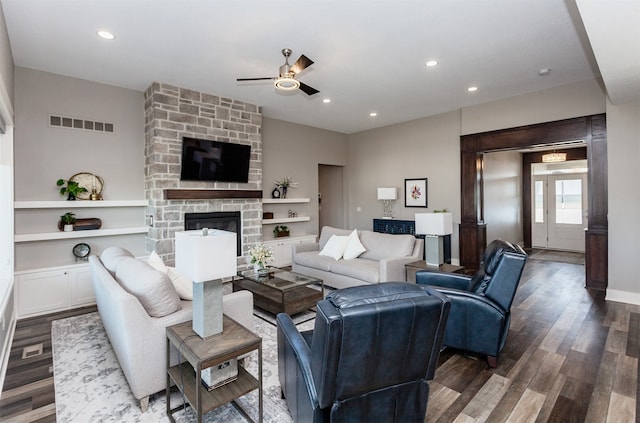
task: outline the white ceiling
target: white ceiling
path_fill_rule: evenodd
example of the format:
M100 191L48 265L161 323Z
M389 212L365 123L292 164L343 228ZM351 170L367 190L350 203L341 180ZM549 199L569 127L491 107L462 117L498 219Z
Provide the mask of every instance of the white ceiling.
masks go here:
M1 0L16 65L142 91L155 81L202 91L260 105L265 116L346 133L351 133L446 112L464 107L597 77L601 72L612 100L640 99L640 9L638 0L578 0L580 13L573 0L382 0L305 0L291 1L235 0ZM310 97L301 92L285 93L276 91L271 82L238 83L235 78L276 76L284 59L280 52L285 47L293 49L291 64L302 53L317 62L298 75L300 80L321 92ZM108 42L95 36L98 29L109 29L117 39ZM431 58L439 61L439 65L428 69L424 63ZM537 74L540 68L551 68L551 74L543 77ZM474 94L465 90L470 84L480 87ZM601 21L603 14L616 21ZM374 111L379 115L373 119L369 113Z

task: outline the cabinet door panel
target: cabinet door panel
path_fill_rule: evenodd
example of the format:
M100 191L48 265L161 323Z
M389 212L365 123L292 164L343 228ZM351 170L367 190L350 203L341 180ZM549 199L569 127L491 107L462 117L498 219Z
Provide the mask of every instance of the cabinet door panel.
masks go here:
M71 307L93 304L95 303L95 296L92 285L92 280L91 282L92 275L90 267L77 269L72 272L70 285L71 293Z
M29 315L66 309L68 305L69 270L54 270L41 272L21 274L19 277L16 285L18 301L18 317L23 317Z

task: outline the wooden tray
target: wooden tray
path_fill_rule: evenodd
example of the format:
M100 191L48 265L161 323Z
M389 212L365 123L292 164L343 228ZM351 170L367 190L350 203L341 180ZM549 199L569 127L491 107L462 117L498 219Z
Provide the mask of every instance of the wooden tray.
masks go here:
M100 229L102 224L101 219L97 218L77 218L74 227L74 231L89 230L93 230ZM64 228L64 225L61 220L58 223L58 229L62 232Z

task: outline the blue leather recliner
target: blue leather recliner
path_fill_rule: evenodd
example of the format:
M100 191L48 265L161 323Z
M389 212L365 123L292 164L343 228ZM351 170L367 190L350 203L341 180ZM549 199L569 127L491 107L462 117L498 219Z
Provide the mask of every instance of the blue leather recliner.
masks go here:
M505 345L510 323L510 310L525 264L527 255L521 247L502 240L494 240L486 247L480 269L473 277L457 274L418 271L416 275L416 283L425 286L431 286L449 297L451 301L451 309L444 336L443 345L449 347L472 352L487 356L489 367L496 367L498 355Z
M295 422L424 422L429 391L428 380L433 379L439 356L444 329L450 305L446 297L433 289L403 282L389 282L343 289L328 294L326 299L318 302L314 330L300 333L286 313L277 315L278 369L282 392Z

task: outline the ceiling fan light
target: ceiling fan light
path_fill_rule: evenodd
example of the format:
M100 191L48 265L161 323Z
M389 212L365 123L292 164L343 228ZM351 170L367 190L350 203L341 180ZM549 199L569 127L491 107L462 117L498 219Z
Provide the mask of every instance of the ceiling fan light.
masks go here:
M566 153L560 153L552 152L554 153L550 153L544 154L542 156L542 162L545 163L551 163L562 162L566 161Z
M277 89L285 91L292 91L298 89L300 86L300 82L293 78L289 77L279 77L275 79L274 85Z

